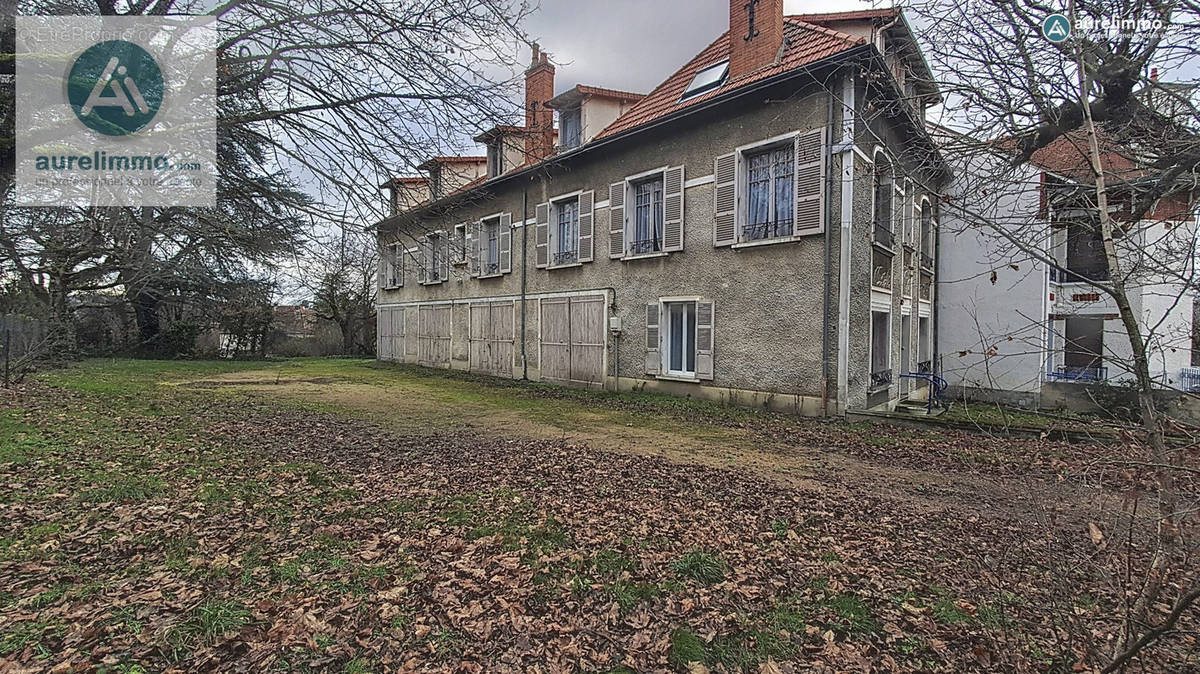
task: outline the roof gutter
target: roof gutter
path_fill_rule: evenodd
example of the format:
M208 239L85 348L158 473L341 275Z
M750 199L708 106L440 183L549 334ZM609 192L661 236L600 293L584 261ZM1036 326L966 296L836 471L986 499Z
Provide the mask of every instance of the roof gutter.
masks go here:
M455 194L452 201L450 197L430 204L420 209L389 217L368 228L379 228L404 221L411 217L424 214L438 206L449 206L461 198L479 191L500 185L512 179L554 166L630 137L674 122L800 76L809 75L812 71L863 55L870 55L873 45L864 43L802 67L764 79L669 114L645 124L598 140L594 140L571 151L497 177L471 190Z

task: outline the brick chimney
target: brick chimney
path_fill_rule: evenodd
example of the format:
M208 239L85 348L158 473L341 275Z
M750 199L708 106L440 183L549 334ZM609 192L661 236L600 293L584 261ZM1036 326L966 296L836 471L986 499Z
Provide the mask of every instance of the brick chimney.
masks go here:
M531 63L525 74L525 102L526 114L525 125L527 130L525 145L527 161L535 162L553 155L554 150L553 125L553 109L546 107L546 103L554 97L554 82L555 68L548 60L548 55L540 51L539 45L534 42Z
M774 63L783 41L783 0L730 0L730 51L729 80L731 81Z

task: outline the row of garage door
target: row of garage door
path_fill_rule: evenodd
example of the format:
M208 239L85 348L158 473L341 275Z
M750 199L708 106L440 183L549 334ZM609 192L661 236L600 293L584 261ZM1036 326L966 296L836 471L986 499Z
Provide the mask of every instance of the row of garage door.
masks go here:
M538 345L541 379L567 383L594 386L602 383L605 369L606 332L606 301L604 295L585 295L535 298L540 330ZM416 363L432 367L450 368L455 336L453 328L453 305L449 303L419 305L383 306L378 307L378 355L379 359ZM464 302L468 316L467 352L470 371L508 377L519 376L517 335L519 323L519 302L512 300Z

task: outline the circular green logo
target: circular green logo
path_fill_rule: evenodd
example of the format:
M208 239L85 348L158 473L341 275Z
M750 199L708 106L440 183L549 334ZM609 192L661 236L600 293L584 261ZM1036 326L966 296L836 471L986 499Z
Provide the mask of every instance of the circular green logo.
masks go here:
M93 131L110 136L122 136L132 134L147 126L154 118L163 101L164 85L162 73L154 58L139 45L123 40L111 40L95 44L82 52L71 67L66 86L67 99L79 120Z

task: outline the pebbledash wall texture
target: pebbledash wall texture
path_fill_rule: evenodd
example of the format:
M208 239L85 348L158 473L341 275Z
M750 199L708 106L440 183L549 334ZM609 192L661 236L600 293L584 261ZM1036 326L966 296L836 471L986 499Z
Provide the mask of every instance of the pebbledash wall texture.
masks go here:
M832 145L842 140L842 81L847 69L822 82L796 78L650 131L644 131L529 174L502 178L494 188L478 189L435 215L429 208L386 220L378 230L382 246L395 242L408 249L431 230L452 237L455 226L506 212L511 217L511 271L491 278L472 278L465 263L448 264L448 281L421 285L414 270L418 252L409 257L403 287L380 290L380 336L382 357L464 370L482 369L473 357L472 338L497 337L472 330L472 304L513 301L511 329L506 317L502 330L512 330L512 376L542 379L543 304L568 295L604 298L604 324L584 326L583 342L603 344L603 376L592 384L612 389L644 388L814 415L891 404L901 395L899 379L869 397L872 301L878 307L881 295L872 291L872 188L869 149L875 145L908 142L886 122L855 123L857 152L832 152ZM789 240L742 247L714 247L714 159L741 147L783 135L826 128L824 200L829 241L823 231ZM609 185L653 168L683 166L683 250L634 260L609 259ZM712 305L711 379L647 374L647 306L664 298L694 298ZM536 269L537 239L534 224L537 205L579 190L594 192L594 260L562 268ZM449 362L427 362L420 347L422 306L450 306ZM891 294L891 363L899 361L901 315L905 299L899 289L904 255L896 251L892 271L897 291ZM843 156L855 157L852 226L847 238L841 232ZM839 322L842 240L850 242L848 323ZM838 360L846 362L845 397L838 400ZM867 98L860 84L856 101ZM838 353L843 340L849 352ZM895 156L907 154L898 145ZM390 338L396 346L382 348Z

